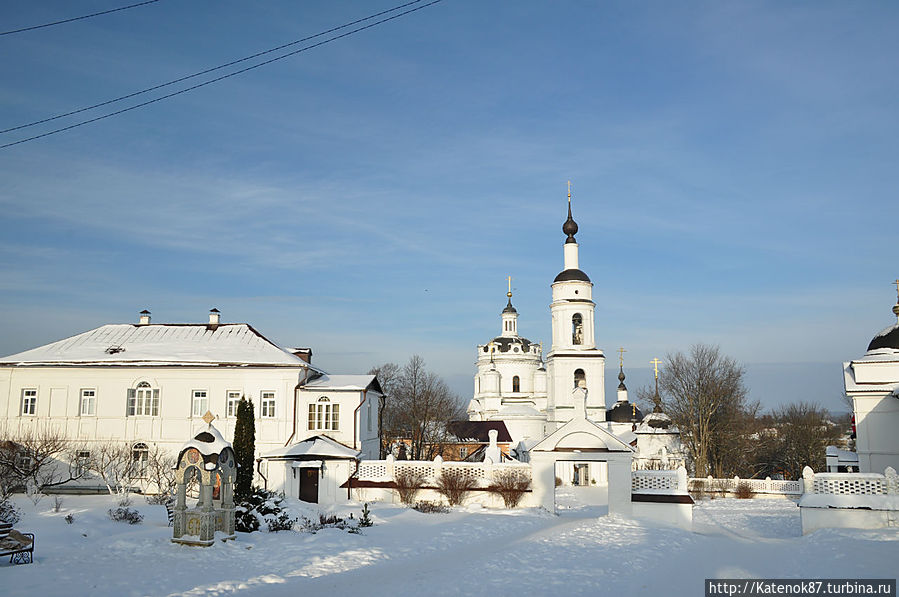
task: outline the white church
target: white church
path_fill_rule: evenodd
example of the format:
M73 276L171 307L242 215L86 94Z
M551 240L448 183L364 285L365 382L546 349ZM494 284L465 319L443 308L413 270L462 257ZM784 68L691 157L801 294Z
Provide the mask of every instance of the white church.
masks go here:
M619 362L619 383L616 403L607 410L604 390L606 358L603 351L597 347L595 308L592 292L593 285L588 275L580 269L577 240L578 226L572 216L569 191L568 217L561 228L566 237L563 247L564 267L552 282L552 344L544 362L543 347L520 335L518 328L518 312L512 304L510 282L507 303L501 314L501 334L477 348L477 371L474 381L474 395L468 407L468 418L473 421L503 421L511 436L515 457L527 462L531 449L574 417L582 396L578 388L586 390L586 417L635 449L633 468L674 469L685 463L685 454L678 431L662 411L658 399L654 412L645 417L629 400L624 380L623 361ZM561 481L576 484L602 484L608 475L603 463L576 463L566 472L560 472Z

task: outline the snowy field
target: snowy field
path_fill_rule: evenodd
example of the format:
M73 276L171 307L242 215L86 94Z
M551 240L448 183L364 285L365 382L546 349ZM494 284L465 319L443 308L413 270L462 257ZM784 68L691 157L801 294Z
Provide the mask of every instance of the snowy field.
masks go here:
M132 504L146 516L143 524L131 526L109 520L106 513L116 502L108 496L65 496L60 512L53 512L53 498L45 498L35 506L25 497L16 500L24 516L16 528L36 534L35 564L15 566L0 562L0 594L7 596L104 595L116 596L323 595L396 596L409 595L703 595L703 578L895 578L899 569L899 529L871 531L825 530L801 537L799 510L792 501L719 499L696 504L693 533L617 517L601 516L602 509L578 507L571 499L559 517L532 508L508 512L464 508L445 514L423 514L393 505L371 505L375 525L358 535L327 528L315 534L295 532L239 534L237 540L203 548L172 545L164 507L148 505L138 496ZM295 513L310 516L317 512L290 501ZM359 513L359 506L333 511L338 514ZM65 515L74 514L74 524L66 524Z

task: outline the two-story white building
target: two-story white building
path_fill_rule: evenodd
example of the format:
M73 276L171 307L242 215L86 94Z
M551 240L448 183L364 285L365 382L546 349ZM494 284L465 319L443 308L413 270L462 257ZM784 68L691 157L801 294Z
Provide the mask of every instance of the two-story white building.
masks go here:
M155 445L173 454L203 424L202 417L208 410L218 419L216 425L228 439L232 439L238 402L242 396L254 401L257 455L264 454L317 435L328 437L367 458L379 457L379 413L385 399L373 375L330 376L311 364L311 349L282 349L246 323L220 323L220 313L213 309L207 323L169 324L151 323L149 312L144 311L136 324L110 324L37 348L0 358L0 431L8 439L49 426L79 445L84 458L98 442L127 441L133 446L135 460L145 459L149 449Z

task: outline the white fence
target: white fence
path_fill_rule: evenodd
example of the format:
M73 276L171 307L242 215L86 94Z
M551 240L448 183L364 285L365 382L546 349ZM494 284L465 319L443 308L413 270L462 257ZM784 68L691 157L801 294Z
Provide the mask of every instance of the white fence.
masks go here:
M853 495L899 495L899 477L894 469L890 467L886 469L884 474L874 473L815 473L807 466L803 471L803 481L806 494Z
M531 478L531 466L526 463L492 463L489 459L483 462L462 462L450 461L446 462L439 456L432 461L396 461L392 456L388 456L386 460L361 460L354 478L359 481L384 482L394 482L398 475L409 474L423 477L425 485L434 485L444 471L452 471L465 477L475 479L478 487L485 488L492 483L496 474L501 471L515 471Z
M803 483L798 480L773 480L769 478L761 479L742 479L738 477L728 478L714 478L710 476L706 478L690 478L690 489L697 492L714 493L735 493L738 486L745 483L756 494L779 496L801 496L803 492Z
M688 488L686 470L682 467L676 470L640 470L632 471L632 484L631 489L632 493L685 494L687 494Z

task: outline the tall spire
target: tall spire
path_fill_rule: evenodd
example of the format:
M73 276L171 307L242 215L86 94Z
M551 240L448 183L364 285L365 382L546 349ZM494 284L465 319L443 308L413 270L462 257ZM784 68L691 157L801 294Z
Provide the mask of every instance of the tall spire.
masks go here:
M649 363L654 364L655 374L655 394L653 398L653 401L655 405L653 411L655 413L662 413L661 403L661 399L659 394L658 385L658 365L663 362L656 357Z
M895 284L897 288L897 303L893 306L892 311L897 317L897 324L899 324L899 278L892 283Z
M518 335L517 330L517 321L518 315L517 311L511 302L512 293L511 288L511 275L506 278L508 282L507 303L506 307L502 310L502 331L501 336L508 337L514 337Z
M576 243L575 235L578 231L578 225L573 219L571 205L571 182L568 180L568 215L567 220L563 223L562 232L567 235L566 243Z

